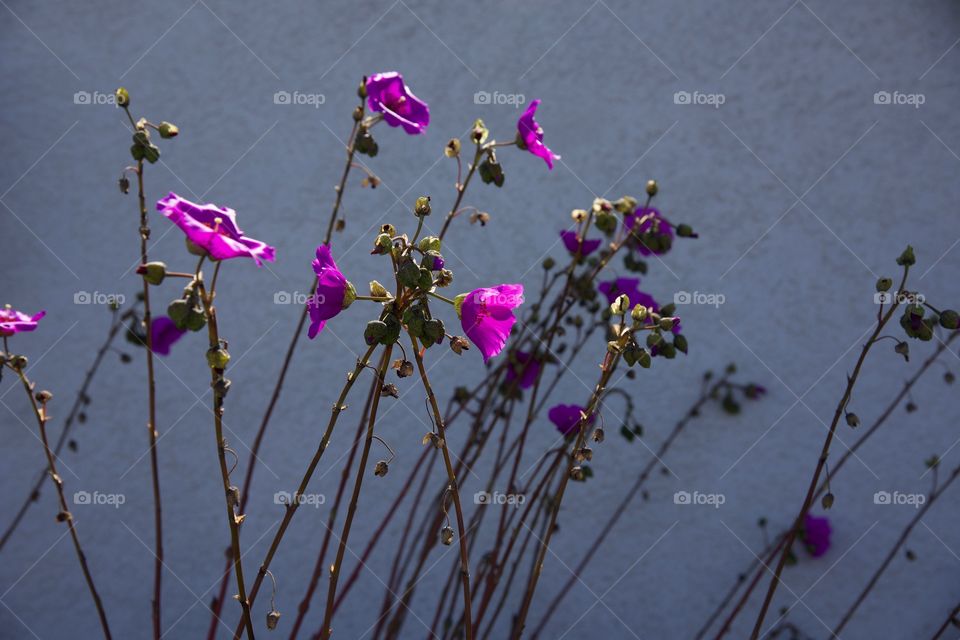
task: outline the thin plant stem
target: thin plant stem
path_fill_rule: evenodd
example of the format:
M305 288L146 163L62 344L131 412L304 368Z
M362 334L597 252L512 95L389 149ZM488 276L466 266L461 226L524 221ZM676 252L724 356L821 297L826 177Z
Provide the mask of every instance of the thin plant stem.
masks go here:
M153 633L154 640L159 640L161 636L161 601L164 558L162 520L162 508L157 445L158 437L156 426L156 387L152 343L152 318L150 294L150 284L145 273L142 276L142 289L144 313L143 322L145 333L146 358L148 389L148 421L147 425L154 510L155 537L153 594L152 607ZM148 242L150 234L144 187L144 162L141 158L137 163L136 172L138 189L140 252L141 267L145 267L148 261ZM127 109L128 116L132 117Z
M310 481L327 447L339 417L347 407L345 403L348 395L363 369L365 368L375 348L374 344L358 359L354 369L347 377L347 379L333 408L326 429L316 450L302 477L297 490L291 500L291 504L286 504L283 518L266 554L251 588L250 595L250 601L252 605L280 544L293 518L301 503ZM239 625L234 634L235 640L239 637Z
M425 369L422 356L416 338L410 333L411 344L421 380L434 416L435 425L438 433L441 451L447 474L449 491L453 501L458 527L458 539L460 551L461 576L463 593L466 640L472 640L473 634L471 603L470 566L469 562L467 534L464 524L460 493L456 476L449 452L443 419L436 398Z
M45 399L38 406L38 400L34 393L34 385L27 377L21 367L7 365L18 376L29 399L36 418L50 478L56 488L60 510L58 520L66 522L81 569L95 605L104 636L108 640L112 638L105 611L99 594L97 590L77 533L73 516L69 509L63 486L63 481L57 470L55 456L50 447L46 429L47 415Z
M266 431L280 397L297 346L304 329L308 314L308 308L304 305L287 349L265 412L257 431L251 448L245 475L241 490L241 511L246 507L254 472ZM323 244L330 245L343 198L349 174L354 162L356 136L360 123L355 119L346 151L347 157L339 183L335 188L336 195L325 235ZM211 607L212 615L207 636L207 640L213 640L216 635L219 615L225 598L232 558L228 554L224 575L221 581L219 592ZM317 282L314 278L310 288L310 296L316 293ZM360 100L361 117L365 108L365 100Z
M246 630L248 640L253 640L255 636L250 615L250 604L247 595L242 566L242 556L240 552L239 529L244 517L243 513L235 511L236 502L235 493L230 480L230 472L226 458L227 443L223 435L224 391L222 386L225 381L224 374L225 368L216 366L210 361L214 421L216 444L230 535L234 571L238 592L237 597L242 610L242 623ZM221 349L222 344L214 302L215 290L211 288L208 295L201 276L196 280L199 293L206 312L210 353Z
M467 188L472 178L478 167L480 159L485 150L482 144L476 144L475 154L472 162L462 183L458 179L457 190L457 195L453 205L446 217L438 237L442 242L446 234L453 219L455 218ZM460 160L458 156L458 174Z
M92 364L87 370L80 388L76 395L71 409L66 418L62 429L53 448L54 456L58 458L67 441L71 429L89 396L88 392L95 376L106 354L111 348L113 342L120 330L134 314L132 309L120 314L115 314L106 338L97 351ZM37 479L12 521L0 538L0 549L1 551L19 525L31 504L37 502L44 482L47 476L46 468L38 474Z
M866 358L872 346L881 334L884 327L899 305L899 301L903 298L904 288L909 271L909 265L905 265L903 274L896 298L886 313L879 318L875 329L862 349L853 371L848 377L845 390L838 404L800 510L788 534L756 621L751 636L751 640L757 640L765 617L780 582L780 577L791 551L792 545L798 535L804 519L813 502L819 479L827 460L836 429L847 405Z
M352 494L347 513L339 540L339 545L335 561L331 568L329 585L323 625L321 635L321 640L329 640L332 630L331 625L338 578L342 569L343 560L353 521L356 512L367 462L373 438L380 398L383 395L379 392L375 394L371 408L365 437ZM390 344L384 350L377 372L377 381L379 385L383 385L394 345Z

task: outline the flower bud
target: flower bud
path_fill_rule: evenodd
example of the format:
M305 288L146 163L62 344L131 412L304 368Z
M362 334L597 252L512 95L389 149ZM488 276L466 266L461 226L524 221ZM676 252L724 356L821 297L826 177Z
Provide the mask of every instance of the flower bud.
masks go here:
M825 510L829 510L832 506L834 502L834 495L829 492L824 494L821 500L821 505Z
M437 287L441 288L449 286L453 281L453 272L447 269L442 269L438 275L435 283Z
M277 626L281 615L277 610L272 610L267 613L266 619L266 623L268 630L274 630Z
M125 174L119 178L118 182L118 186L122 194L128 194L130 187L130 181Z
M341 308L346 309L356 300L357 294L356 290L354 286L351 282L347 281L345 287L343 300Z
M673 327L675 322L674 318L670 317L661 317L659 324L660 328L665 331L670 331Z
M158 127L158 131L161 137L162 138L167 139L176 137L179 133L179 130L177 126L168 122L162 121Z
M433 251L437 252L441 252L441 242L439 238L435 236L426 236L420 240L417 247L423 252Z
M451 138L447 143L445 147L444 152L447 157L452 158L459 156L461 148L461 144L459 138Z
M386 233L380 233L375 240L375 246L371 254L384 254L389 253L392 247L392 236Z
M914 265L916 261L914 253L912 246L908 245L902 253L897 259L897 264L903 266L910 266Z
M489 134L489 130L485 126L481 119L477 119L471 131L471 140L476 144L482 144L486 141Z
M388 397L399 398L399 392L397 386L391 383L387 383L381 387L380 395L384 397Z
M605 437L605 434L603 429L599 427L593 431L592 438L594 442L598 443L602 443Z
M414 370L413 365L410 361L403 360L398 362L398 366L396 368L398 377L403 378L408 377L412 375Z
M956 330L960 324L960 317L956 311L948 309L942 312L939 317L939 322L942 327L949 330Z
M644 306L640 304L636 304L633 308L631 312L631 317L634 321L638 322L642 322L647 317L648 313L648 309Z
M851 412L846 412L845 417L846 423L852 428L856 428L861 424L859 418L856 414Z
M453 541L454 535L454 531L449 525L442 527L440 534L440 539L442 543L447 546L451 545Z
M677 225L675 229L678 237L697 238L698 236L690 225L681 223Z
M414 211L415 215L419 217L430 215L431 211L430 202L430 196L419 196L415 202Z
M130 99L128 91L125 88L121 87L116 90L115 95L115 101L117 106L123 108L128 107L130 103Z
M892 287L893 283L892 279L887 277L883 277L878 279L876 283L876 292L886 292Z
M646 193L651 197L655 196L658 192L658 186L657 181L652 179L647 181L646 186Z
M548 257L543 260L542 265L543 269L548 271L552 269L556 264L554 258Z
M36 399L41 403L45 403L50 401L53 396L51 392L47 390L42 390L36 393Z
M381 460L376 463L374 471L374 475L380 477L384 477L388 472L389 469L387 461Z
M147 263L144 268L143 278L151 285L160 285L165 278L167 269L165 263L159 261Z
M574 209L571 213L571 217L575 222L579 223L584 221L587 217L587 211L583 209Z
M458 355L462 354L462 351L466 350L470 348L470 343L465 337L461 336L452 336L450 339L450 348Z
M206 355L209 366L213 369L225 369L230 359L229 353L224 348L212 348L207 351Z
M359 122L363 119L364 113L363 107L358 106L353 110L352 115L354 122Z
M626 294L622 294L610 305L610 310L613 315L624 315L629 308L630 299Z
M369 283L369 290L372 297L382 298L390 296L386 288L376 280L374 280Z
M909 362L909 347L907 343L903 341L898 341L895 347L895 352L904 356L905 360Z

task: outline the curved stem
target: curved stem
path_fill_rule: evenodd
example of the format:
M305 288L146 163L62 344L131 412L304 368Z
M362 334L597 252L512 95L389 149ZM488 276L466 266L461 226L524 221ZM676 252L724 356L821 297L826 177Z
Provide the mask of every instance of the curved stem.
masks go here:
M216 367L211 364L211 385L213 389L213 409L216 443L231 542L233 565L238 591L238 599L242 609L242 623L246 630L248 640L253 640L255 636L250 615L250 603L247 597L240 550L239 535L239 527L244 518L244 514L235 512L234 490L231 485L229 468L226 459L226 441L223 435L224 393L224 368ZM203 283L202 278L198 278L198 290L206 312L210 351L221 349L221 339L219 333L216 310L213 303L215 292L212 288L208 294Z
M446 439L444 422L434 393L425 369L421 352L414 336L410 334L411 343L421 380L433 413L441 445L441 450L447 473L449 490L453 499L458 527L458 537L460 552L461 575L464 604L464 615L466 636L466 640L473 640L473 631L471 605L472 600L471 593L467 533L465 529L460 495L456 475L452 464Z
M55 457L50 447L46 429L47 414L45 400L40 407L34 394L34 386L29 380L21 368L9 366L17 374L30 401L35 416L37 420L40 437L43 446L50 478L56 488L60 510L58 520L66 522L85 580L94 602L100 622L104 636L108 640L112 638L109 626L100 596L96 588L76 531L74 518L70 511L64 492L62 479L57 470Z
M462 183L458 179L457 190L457 195L453 205L446 217L440 233L438 237L442 242L451 223L458 211L466 190L473 176L477 169L484 150L482 145L477 144L473 161L470 166ZM459 172L459 157L458 159L458 174Z
M862 349L853 371L848 377L845 391L838 404L801 508L788 534L776 568L770 581L769 586L751 635L751 640L757 640L765 617L780 582L780 578L793 544L800 530L805 516L811 507L821 474L826 463L831 445L839 422L849 401L867 355L886 324L898 307L909 271L909 266L905 266L903 276L898 289L899 294L886 313L880 319L870 338Z
M327 426L316 451L303 476L296 492L293 496L290 504L286 505L285 512L279 528L273 539L252 586L250 594L250 600L251 606L254 601L265 576L288 527L301 503L310 481L328 444L339 417L346 408L345 402L349 393L369 359L375 349L375 345L369 347L363 356L358 360L352 373L348 375L347 381L341 391L337 401L333 408ZM235 631L234 638L239 638L239 626Z
M367 427L366 435L358 466L357 473L352 494L340 539L336 559L331 568L330 579L323 625L321 633L321 640L329 640L332 630L330 626L332 620L333 608L336 596L337 583L342 567L343 559L353 520L357 507L366 465L373 439L374 431L381 395L378 391L374 396ZM377 384L383 386L393 348L392 344L386 347L381 358L377 374Z

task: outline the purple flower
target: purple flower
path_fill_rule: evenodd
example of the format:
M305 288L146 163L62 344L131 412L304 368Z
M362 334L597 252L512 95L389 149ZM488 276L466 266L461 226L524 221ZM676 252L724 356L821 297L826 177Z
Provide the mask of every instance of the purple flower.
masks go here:
M476 344L486 362L501 351L509 336L512 327L517 320L511 311L523 303L523 286L519 284L504 284L489 288L479 288L467 294L462 294L455 299L463 330L471 341Z
M575 256L581 244L577 233L569 230L559 232L566 249ZM580 255L584 257L589 255L599 248L603 241L602 239L589 240L584 237Z
M445 262L442 256L438 254L428 253L426 257L427 261L425 265L429 263L431 271L439 271L444 268Z
M831 527L828 518L812 516L808 513L805 517L803 527L801 531L801 538L810 554L814 557L819 557L825 554L830 546Z
M151 320L151 343L152 351L157 354L163 356L169 355L172 345L178 341L187 331L178 329L173 320L166 316L159 316Z
M307 303L311 324L308 331L308 336L311 340L322 330L327 320L333 318L354 301L356 294L354 287L339 270L333 259L328 245L320 245L316 251L316 258L312 264L314 271L317 276L317 285L315 293L310 298Z
M525 352L517 351L509 364L506 374L506 382L511 383L519 377L519 389L525 389L530 388L535 383L541 368L541 363L535 359L533 355Z
M42 311L31 317L7 305L0 309L0 336L7 337L11 336L17 333L34 331L37 327L39 320L45 316L46 312Z
M429 124L430 118L428 105L416 97L405 84L401 75L396 72L387 72L373 75L366 80L366 88L369 107L373 111L382 113L387 124L394 127L402 126L407 133L412 135L424 133Z
M157 202L157 208L166 217L179 227L186 235L188 242L204 251L214 260L222 260L240 257L251 257L259 267L263 261L275 261L275 249L263 242L246 237L236 224L236 211L226 207L222 208L212 204L200 205L187 200L172 192L167 197Z
M548 166L552 170L554 160L559 160L560 156L553 153L543 142L543 131L534 117L540 102L539 98L532 102L519 119L517 125L520 139L527 150L531 153L544 159Z
M636 238L648 232L655 237L655 243L646 243L640 240L636 244L637 250L643 255L662 255L668 251L673 238L673 229L669 222L662 216L658 210L652 207L645 208L641 206L637 208L633 214L627 214L624 218L624 224L628 231L632 229ZM633 227L637 220L647 215L651 216L639 224L634 229Z
M581 421L581 417L585 410L584 408L578 405L572 405L558 404L550 409L548 413L548 417L554 424L557 430L565 436L571 436L577 432ZM587 424L592 424L594 416L592 415L587 418Z

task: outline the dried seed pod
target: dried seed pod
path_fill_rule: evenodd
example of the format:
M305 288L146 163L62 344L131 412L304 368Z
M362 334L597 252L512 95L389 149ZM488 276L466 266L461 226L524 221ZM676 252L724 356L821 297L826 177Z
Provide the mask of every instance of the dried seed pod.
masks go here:
M272 630L276 629L278 623L281 615L279 612L273 609L267 613L266 619L266 623L268 630Z
M447 546L451 545L454 537L454 531L449 525L442 527L440 534L440 539L443 544Z
M389 471L388 464L385 460L380 460L375 464L374 474L379 477L385 476Z

